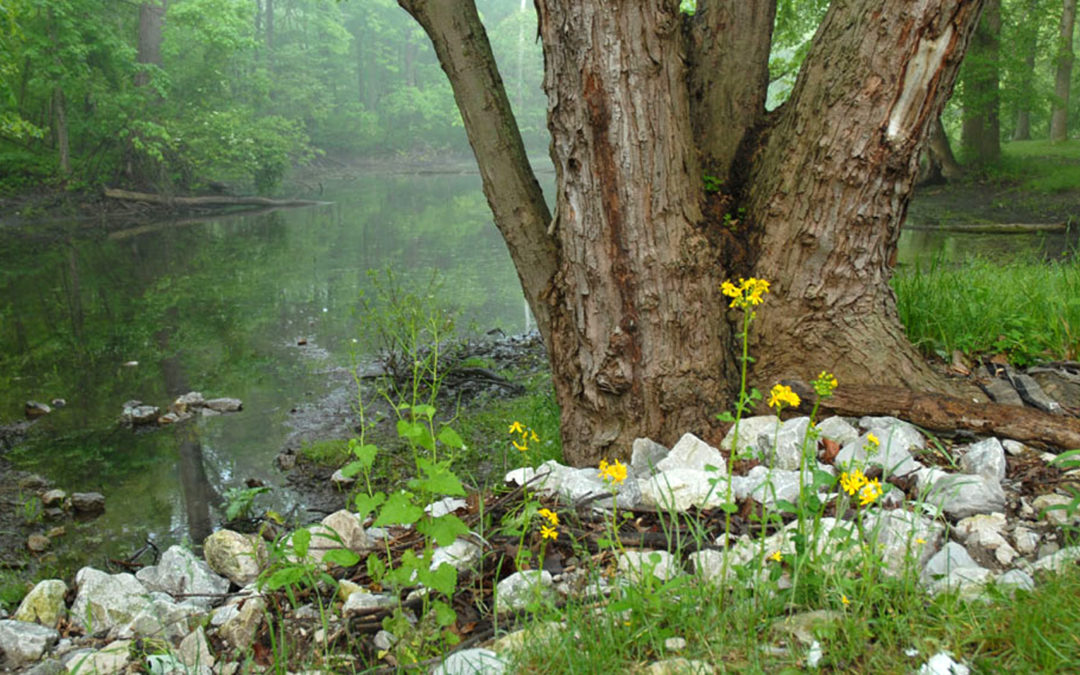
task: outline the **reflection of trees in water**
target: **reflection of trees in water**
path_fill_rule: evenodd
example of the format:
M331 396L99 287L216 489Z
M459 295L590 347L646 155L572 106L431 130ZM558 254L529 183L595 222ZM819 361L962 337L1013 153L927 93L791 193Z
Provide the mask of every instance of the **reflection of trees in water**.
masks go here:
M212 532L211 507L219 508L224 500L210 482L206 472L202 445L199 436L198 425L193 422L176 425L172 429L178 439L179 474L188 528L188 534L192 542L199 544ZM184 367L177 355L171 354L162 359L161 366L167 395L172 400L190 391ZM170 338L175 329L178 312L176 307L171 307L165 312L169 323L155 335L162 352L168 354Z

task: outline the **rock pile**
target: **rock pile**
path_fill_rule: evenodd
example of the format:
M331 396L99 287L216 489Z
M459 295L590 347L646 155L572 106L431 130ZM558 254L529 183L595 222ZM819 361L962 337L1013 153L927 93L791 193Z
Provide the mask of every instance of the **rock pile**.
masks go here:
M1002 589L1033 588L1040 573L1059 570L1080 560L1080 547L1061 548L1061 528L1080 525L1067 496L1046 487L1033 492L1028 478L1059 470L1045 467L1053 457L1008 440L988 438L953 449L943 465L941 451L927 452L928 441L915 427L894 418L828 419L815 426L824 447L813 441L804 461L804 439L811 422L807 419L748 418L716 448L687 433L672 449L645 439L635 441L626 479L614 486L602 480L596 468L575 469L554 462L510 472L506 479L571 509L611 514L611 509L678 512L750 501L764 509L787 508L807 486L818 491L821 502L840 505L818 521L817 553L841 559L854 552L850 544L877 549L888 573L897 574L914 564L920 584L931 594L951 590L979 597L989 585ZM65 604L66 585L60 580L43 581L28 595L12 619L0 621L0 647L6 667L24 667L42 660L75 672L119 672L138 661L154 672L235 673L251 647L267 612L268 599L253 582L268 564L266 545L258 537L221 530L206 540L204 560L177 546L168 550L157 565L131 574L108 574L86 567L75 578L76 593L70 608ZM619 551L614 579L588 577L585 571L525 570L499 580L494 594L497 611L518 611L543 596L553 599L606 594L614 584L639 582L648 575L665 580L687 574L728 586L747 576L728 573L741 566L750 574L762 569L763 556L794 556L796 521L758 538L709 533L710 540L687 551L645 548ZM307 606L286 610L314 644L329 644L351 621L399 605L399 596L340 580L332 608ZM312 538L304 559L289 558L320 571L329 568L325 552L342 547L363 555L388 534L378 528L365 528L354 513L340 511L307 528ZM447 656L434 673L502 672L522 637L520 632ZM835 476L858 469L883 480L883 494L857 510L823 475ZM464 572L478 568L490 544L472 533L434 551L433 569L446 562ZM789 618L782 629L800 636L800 621L830 621L832 613L825 610ZM134 639L160 639L167 648L150 657L132 647ZM465 508L462 500L444 500L428 506L432 514ZM373 639L379 650L391 650L397 638L382 630ZM936 663L948 660L958 673L963 666L938 653L919 672L938 672ZM81 630L85 637L62 639L55 627L65 623ZM722 451L734 448L754 461L729 462ZM808 663L822 658L820 644L806 644ZM672 658L652 668L676 667Z
M154 425L163 426L184 421L200 414L207 416L238 411L242 410L242 401L234 398L225 398L205 399L201 392L190 392L177 398L164 413L156 406L145 404L137 399L124 402L121 415L121 423L133 427Z

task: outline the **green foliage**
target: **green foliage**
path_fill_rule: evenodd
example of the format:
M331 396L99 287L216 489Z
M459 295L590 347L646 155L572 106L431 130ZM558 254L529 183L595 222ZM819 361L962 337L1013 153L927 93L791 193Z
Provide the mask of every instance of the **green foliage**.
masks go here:
M1048 506L1045 511L1060 510L1064 512L1070 523L1067 528L1071 543L1075 544L1080 535L1080 529L1072 524L1072 519L1080 509L1080 489L1075 482L1063 483L1062 488L1068 493L1071 499L1068 503ZM1058 467L1067 473L1080 469L1080 449L1074 449L1060 454L1049 464Z
M226 505L225 510L225 520L230 521L250 516L255 498L259 495L269 492L270 488L262 486L248 488L231 488L225 491L224 496Z
M342 439L327 439L303 444L299 453L314 463L324 466L338 467L351 456L349 441Z
M910 339L925 352L949 358L954 349L968 354L1003 353L1020 366L1044 359L1075 359L1080 352L1080 261L1074 259L1062 262L1019 262L999 263L977 258L953 267L936 261L926 268L921 265L899 271L891 282L897 295L900 317Z

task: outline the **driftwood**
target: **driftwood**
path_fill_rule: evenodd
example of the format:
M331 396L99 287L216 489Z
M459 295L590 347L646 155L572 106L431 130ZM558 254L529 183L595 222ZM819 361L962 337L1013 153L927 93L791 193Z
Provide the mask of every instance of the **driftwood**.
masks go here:
M288 199L284 200L253 196L246 196L242 197L223 195L215 195L192 197L173 196L106 188L104 192L106 197L115 199L165 205L171 207L207 207L250 206L273 207L318 205L328 203L310 200Z
M1037 232L1067 232L1067 222L1058 223L982 223L960 224L922 225L905 224L904 228L910 230L924 230L948 232L998 234L1021 234Z
M1031 445L1054 450L1066 450L1080 448L1080 419L1067 415L1055 415L1031 408L984 402L970 402L962 399L938 394L918 392L900 388L869 385L850 385L837 387L832 396L821 401L819 411L846 416L880 415L897 417L932 431L945 432L960 430L1012 439ZM806 384L800 383L797 392L812 391ZM812 395L804 400L800 410L812 404Z

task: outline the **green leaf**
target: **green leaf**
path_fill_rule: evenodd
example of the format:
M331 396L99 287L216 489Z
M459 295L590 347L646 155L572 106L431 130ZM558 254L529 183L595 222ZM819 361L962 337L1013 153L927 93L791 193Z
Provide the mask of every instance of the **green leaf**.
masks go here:
M736 419L734 415L729 411L724 411L716 415L716 420L727 423L733 423Z
M289 566L274 572L267 580L265 586L271 590L278 590L287 586L295 585L306 575L306 569L301 566Z
M348 549L335 549L327 551L323 557L324 562L338 565L342 567L351 567L358 564L360 560L360 556Z
M423 516L423 510L419 507L412 503L410 496L402 490L390 496L374 522L374 526L399 525L410 525L415 523Z
M444 627L453 625L457 618L457 614L452 607L444 602L436 600L432 604L431 608L433 611L437 625Z
M380 491L370 495L366 494L357 494L354 500L359 520L363 521L368 515L385 502L386 498L385 494Z
M417 530L423 534L433 539L438 546L449 546L461 535L466 534L469 530L466 524L453 514L447 514L435 519L429 520L421 520L416 526Z
M779 512L793 513L797 513L798 510L795 504L787 500L776 500L775 507Z
M418 571L418 577L425 586L448 597L453 596L457 582L457 570L451 565L444 562L439 565L435 570Z
M730 502L726 502L719 505L718 508L722 511L728 514L733 514L737 512L738 508L737 504Z
M416 462L418 467L427 477L411 479L408 484L411 489L428 493L450 496L465 496L465 491L459 480L449 467L449 462L433 462L422 457L417 457Z
M365 444L361 445L357 439L352 439L349 443L350 450L356 458L356 462L362 466L365 472L370 470L378 453L378 449L376 445L372 444Z
M308 551L311 538L311 531L305 528L301 528L294 532L291 539L291 544L294 552L298 558L302 559L306 557Z
M419 438L425 430L424 425L415 421L404 419L399 419L396 424L397 434L402 438L411 443L416 443Z
M386 572L386 565L379 556L374 554L367 557L366 564L367 570L370 577L377 582L381 582Z
M423 417L430 421L434 417L436 410L433 406L425 404L417 404L412 408L414 417Z
M464 441L455 430L448 426L443 426L436 439L448 447L456 449L460 449L464 447Z

